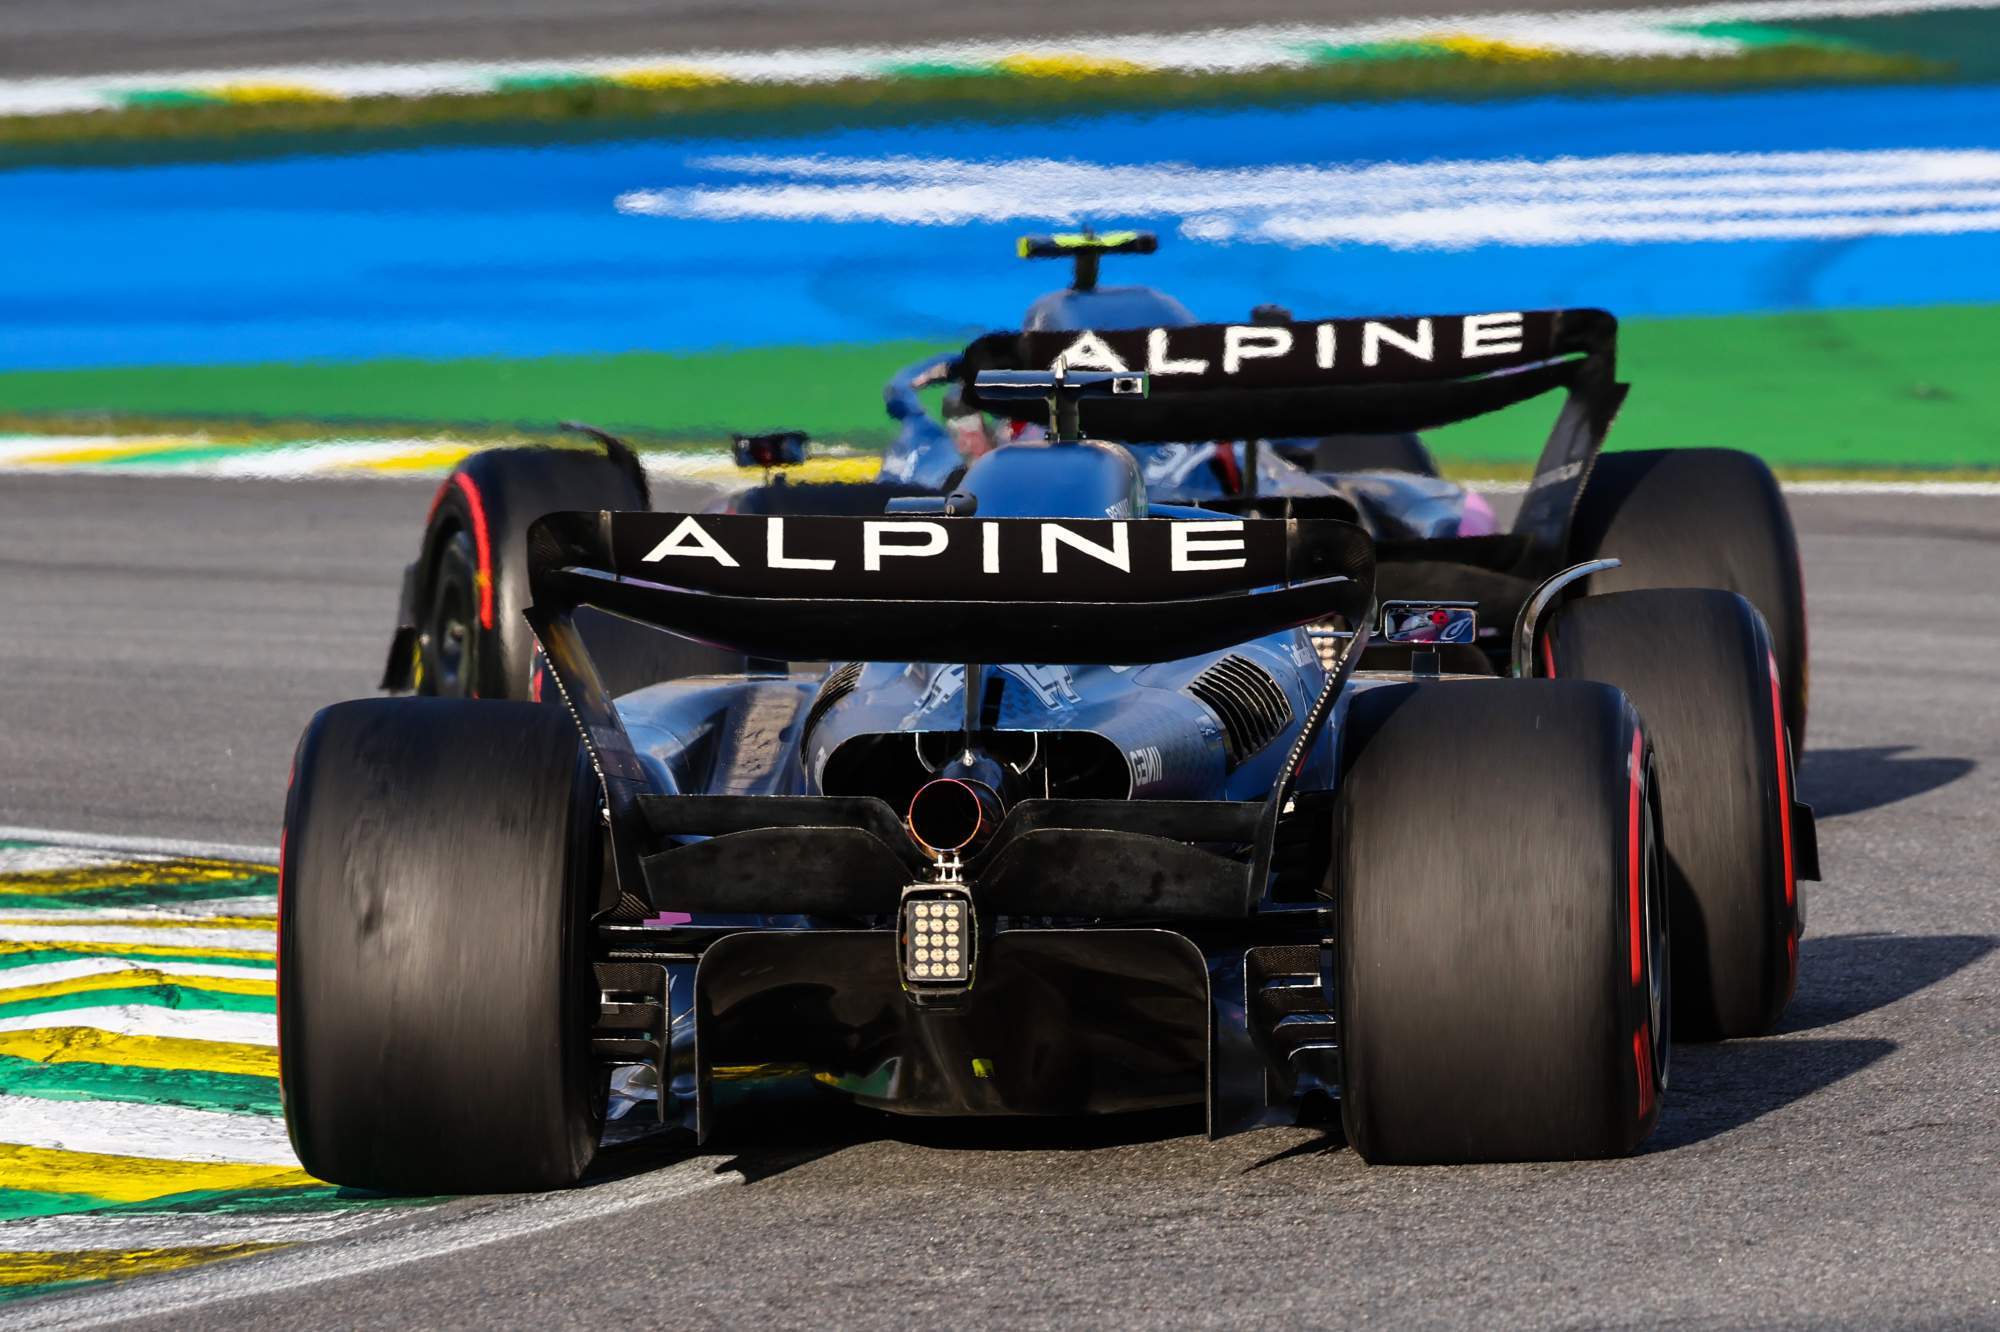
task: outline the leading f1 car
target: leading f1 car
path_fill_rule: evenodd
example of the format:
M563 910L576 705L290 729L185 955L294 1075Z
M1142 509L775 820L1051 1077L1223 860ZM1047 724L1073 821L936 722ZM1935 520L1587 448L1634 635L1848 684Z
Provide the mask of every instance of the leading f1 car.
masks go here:
M1796 799L1777 657L1763 616L1735 591L1664 587L1582 595L1616 555L1525 576L1566 546L1575 499L1618 401L1608 315L1572 311L1006 335L960 359L966 401L993 416L1041 415L1050 437L984 452L943 493L896 496L872 515L553 511L528 528L524 624L543 662L546 703L404 696L337 704L312 719L298 749L282 854L279 1014L286 1114L298 1156L321 1179L396 1192L562 1187L588 1169L611 1101L702 1137L727 1113L716 1086L742 1069L787 1067L862 1105L913 1115L1074 1115L1204 1105L1213 1136L1289 1121L1332 1099L1349 1143L1369 1163L1606 1158L1634 1151L1661 1115L1673 1035L1751 1035L1775 1024L1796 979L1800 880L1817 876L1810 810ZM1419 428L1554 390L1566 400L1512 542L1397 571L1340 496L1258 496L1217 508L1156 503L1123 440L1277 438ZM613 696L576 627L581 613L618 616L743 660L826 665L666 680Z

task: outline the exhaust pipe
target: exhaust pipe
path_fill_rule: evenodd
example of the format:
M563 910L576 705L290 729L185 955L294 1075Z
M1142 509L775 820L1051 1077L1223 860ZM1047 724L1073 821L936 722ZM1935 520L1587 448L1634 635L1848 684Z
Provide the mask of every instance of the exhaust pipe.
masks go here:
M905 822L909 835L928 856L941 857L953 853L969 854L985 844L997 830L1005 810L999 794L984 782L963 778L939 778L926 783L912 796Z

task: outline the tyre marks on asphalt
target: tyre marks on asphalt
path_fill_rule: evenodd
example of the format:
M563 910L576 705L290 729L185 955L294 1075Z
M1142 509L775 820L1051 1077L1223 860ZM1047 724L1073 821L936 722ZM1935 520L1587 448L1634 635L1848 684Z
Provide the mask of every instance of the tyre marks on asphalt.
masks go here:
M181 1269L340 1234L381 1218L381 1203L334 1189L305 1174L289 1147L278 1093L275 1018L275 865L227 857L89 849L30 839L0 839L0 1302L85 1283Z

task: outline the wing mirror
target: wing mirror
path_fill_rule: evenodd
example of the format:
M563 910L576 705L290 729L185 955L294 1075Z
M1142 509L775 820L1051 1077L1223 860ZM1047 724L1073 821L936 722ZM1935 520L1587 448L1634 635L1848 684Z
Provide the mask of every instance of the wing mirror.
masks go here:
M770 469L801 464L806 460L810 443L809 437L805 431L783 431L764 434L732 436L732 454L737 467Z
M1476 601L1411 601L1389 600L1382 604L1379 640L1389 642L1406 642L1428 644L1475 644L1477 637Z

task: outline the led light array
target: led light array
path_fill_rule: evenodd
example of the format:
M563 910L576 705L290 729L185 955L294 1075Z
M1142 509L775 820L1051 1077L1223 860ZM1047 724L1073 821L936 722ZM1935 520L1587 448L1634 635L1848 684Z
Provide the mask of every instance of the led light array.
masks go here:
M973 920L969 901L955 895L906 899L903 909L903 964L906 979L919 983L966 983L971 976Z

